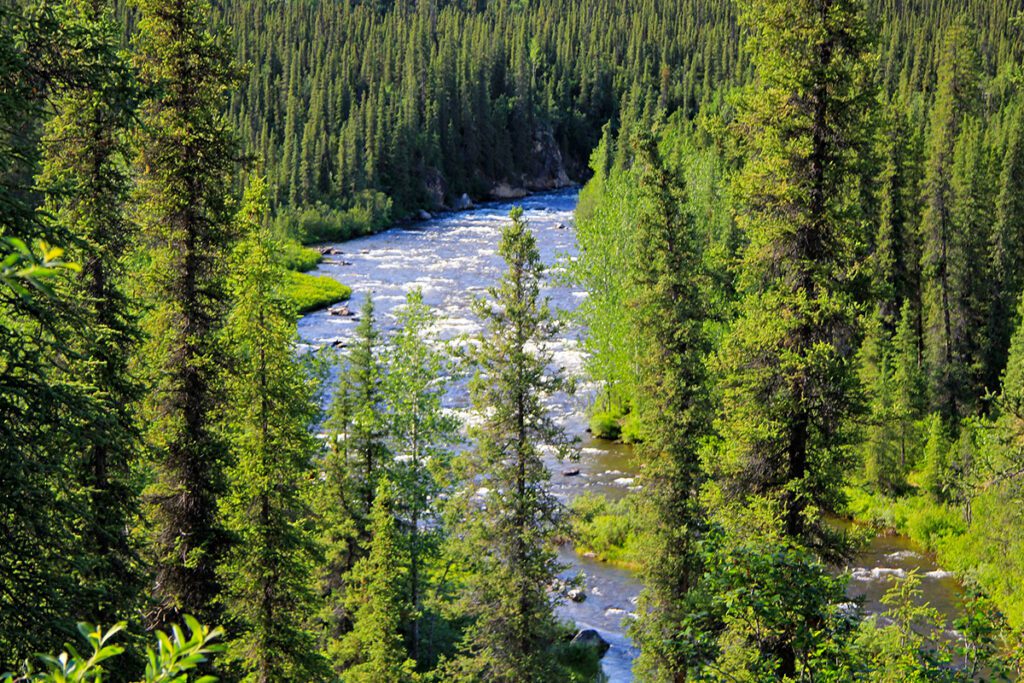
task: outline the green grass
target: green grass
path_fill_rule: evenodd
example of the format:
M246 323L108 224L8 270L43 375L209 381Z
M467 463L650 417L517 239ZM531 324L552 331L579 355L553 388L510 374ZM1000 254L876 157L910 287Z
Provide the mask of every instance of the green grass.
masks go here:
M289 271L285 283L285 293L294 303L299 313L308 313L347 299L351 296L351 289L328 276L318 276Z

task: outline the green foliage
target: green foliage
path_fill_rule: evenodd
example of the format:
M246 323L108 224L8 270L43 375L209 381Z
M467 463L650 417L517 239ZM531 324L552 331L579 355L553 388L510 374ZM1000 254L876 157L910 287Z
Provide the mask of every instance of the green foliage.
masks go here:
M942 502L948 499L947 492L950 443L945 427L939 415L931 414L926 422L926 429L927 439L925 443L922 464L922 469L920 481L923 488L934 500Z
M644 464L642 480L646 490L649 536L641 569L645 584L638 606L640 615L631 630L641 648L636 670L652 680L673 680L686 675L702 656L678 645L677 636L688 622L704 569L697 542L707 529L706 511L697 499L705 478L699 451L700 440L709 432L710 420L705 359L710 348L704 326L711 313L704 291L706 274L694 219L689 211L685 183L667 170L651 137L637 134L635 169L639 181L635 223L637 245L636 262L632 270L635 298L630 302L638 324L639 370L635 412L646 429L638 453Z
M382 385L383 407L387 414L388 449L395 459L389 470L395 486L394 505L403 530L402 541L408 560L408 585L406 591L410 614L406 620L410 657L421 666L435 663L439 643L427 643L436 651L424 653L422 622L440 620L439 605L428 603L428 598L436 595L440 582L427 571L441 561L446 531L434 502L451 492L452 485L451 447L459 441L460 422L441 406L454 369L447 351L432 348L431 329L436 318L424 303L421 291L415 290L409 293L397 316L400 327L390 341L388 366Z
M15 237L7 237L2 240L4 250L0 252L4 257L0 264L0 281L17 295L26 298L33 296L30 287L45 295L52 295L53 291L48 282L59 276L61 270L80 271L80 265L63 260L64 250L39 241L34 250L23 241Z
M326 275L311 275L307 273L293 272L282 272L281 277L285 295L292 304L298 313L307 313L322 309L332 304L347 300L351 295L351 288Z
M231 285L232 305L224 330L224 340L230 350L232 374L227 378L228 419L226 423L232 463L227 472L227 492L219 501L219 521L232 536L233 546L217 570L223 589L221 598L232 636L230 658L243 681L312 680L327 668L317 655L308 617L313 609L312 576L316 553L310 527L307 489L319 447L310 430L320 417L317 382L296 352L295 312L280 286L283 269L273 261L277 248L261 225L266 208L265 182L260 178L251 179L239 217L244 238L236 249Z
M5 683L100 683L104 678L104 674L112 671L125 677L130 676L119 666L111 670L113 659L125 653L125 648L110 641L126 627L123 621L107 630L84 623L78 623L78 631L93 651L82 656L72 645L58 656L39 655L43 671L38 671L29 663L21 674L9 673L0 678ZM210 629L186 614L184 618L189 636L179 625L174 625L169 636L160 630L156 634L156 647L147 647L145 655L146 669L139 683L184 683L214 654L224 651L224 647L216 642L223 637L221 628ZM199 676L193 679L197 683L214 683L217 679L212 676Z
M139 603L138 562L127 536L138 497L129 468L139 450L130 416L138 382L126 369L135 341L133 311L121 297L117 253L134 233L122 219L127 189L123 172L124 126L133 113L126 97L126 68L116 49L118 28L104 3L68 2L5 3L0 11L0 255L0 456L5 464L0 475L0 525L0 666L12 665L34 651L57 648L79 617L117 619ZM101 235L112 237L113 254L91 250ZM104 288L95 286L95 273L105 273ZM83 111L97 116L79 122Z
M613 502L599 494L584 493L573 500L570 507L573 535L577 552L594 554L601 561L632 568L639 567L647 548L643 542L644 524L640 501L631 495Z
M873 60L866 7L856 0L823 3L809 2L743 2L742 19L752 33L748 44L757 73L731 126L744 163L735 178L739 225L749 240L742 263L740 314L718 352L723 396L719 475L732 496L768 497L783 505L785 530L789 536L825 553L836 551L814 512L835 508L841 501L841 490L836 486L850 466L848 419L859 411L858 384L850 354L858 336L853 273L866 201L861 192L873 134ZM791 661L783 673L793 674Z
M321 254L315 249L305 247L296 241L290 240L280 243L274 260L286 269L304 273L314 269L322 260Z
M282 210L275 217L273 223L275 233L306 244L322 242L338 242L377 232L391 225L392 219L392 201L380 192L363 191L356 196L351 207L344 210L329 208L322 205Z
M595 438L612 441L618 440L621 435L622 429L621 422L624 416L620 411L600 411L595 413L590 417L589 424L589 428L592 434Z
M758 681L781 680L784 675L796 679L813 674L823 680L854 680L855 661L851 659L849 646L860 615L846 607L845 576L836 576L810 552L778 536L767 545L762 541L738 540L728 547L706 553L709 561L707 591L712 597L708 610L712 618L720 621L716 658L708 669L711 680L745 680ZM704 655L712 644L702 640L701 629L691 625L687 632L693 636L688 644L695 656ZM689 617L697 623L703 615L697 611Z
M144 327L148 337L143 359L153 384L143 417L159 474L148 492L160 606L151 616L152 623L161 625L183 611L201 615L214 614L219 589L215 570L229 543L216 518L217 498L223 493L228 451L225 435L217 429L217 412L224 407L223 374L227 358L220 337L229 305L226 274L238 233L231 191L238 153L236 140L223 113L230 89L237 83L237 72L224 33L209 25L210 3L205 0L187 0L168 9L161 0L138 0L139 19L134 47L139 80L149 96L142 106L138 139L140 174L138 180L139 221L150 259L145 291L150 308Z
M402 619L408 608L405 597L409 558L400 538L395 512L395 490L385 474L375 494L371 515L368 554L356 563L349 578L351 589L347 594L346 601L354 619L353 629L344 636L333 652L342 668L342 681L364 682L391 681L402 683L415 680L415 661L407 658L401 631Z
M384 370L379 359L380 336L376 326L372 299L368 296L362 308L355 339L340 373L325 426L328 435L327 450L324 459L323 485L316 496L321 538L327 554L321 569L321 590L326 595L324 620L329 641L337 639L350 628L352 616L346 605L347 575L359 559L365 555L370 537L370 516L381 477L387 472L391 457L385 441L387 430L381 387Z

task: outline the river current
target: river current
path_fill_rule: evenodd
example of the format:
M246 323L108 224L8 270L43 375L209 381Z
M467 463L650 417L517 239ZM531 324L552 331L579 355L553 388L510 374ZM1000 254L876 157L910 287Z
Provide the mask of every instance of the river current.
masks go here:
M372 294L380 327L387 332L395 327L394 313L410 290L421 289L425 302L436 310L438 338L451 339L480 332L480 324L471 311L471 302L499 279L505 265L496 252L500 233L512 206L522 206L550 276L562 272L566 260L576 253L573 222L578 192L567 190L529 197L514 203L492 204L469 211L444 215L421 223L401 225L378 234L334 245L341 253L327 257L315 273L331 276L354 289L349 308L356 313L368 294ZM618 498L634 488L635 467L629 447L591 439L586 432L586 410L597 388L583 376L585 355L581 348L581 330L568 324L561 336L550 345L556 365L580 380L574 396L556 395L547 402L563 428L580 439L579 461L570 463L549 462L554 492L567 501L586 490ZM630 572L576 555L570 548L560 551L570 576L582 572L587 590L586 601L561 605L558 613L581 628L596 628L611 645L602 663L611 682L631 681L630 667L637 652L625 633L641 584ZM863 595L868 612L876 612L890 579L915 569L921 570L926 599L946 615L954 614L960 593L956 581L904 539L879 536L864 550L851 568L850 596ZM299 335L310 346L341 345L351 338L357 323L355 319L318 311L300 319ZM544 292L554 310L573 311L587 294L582 289L558 283L558 277L551 277ZM448 408L461 412L469 406L465 382L454 385L447 399Z

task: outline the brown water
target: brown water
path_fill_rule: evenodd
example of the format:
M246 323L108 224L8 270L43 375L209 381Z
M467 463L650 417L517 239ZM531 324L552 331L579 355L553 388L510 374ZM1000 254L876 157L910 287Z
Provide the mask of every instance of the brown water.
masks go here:
M381 327L394 328L394 311L411 289L421 289L426 303L435 308L440 318L436 333L446 340L478 332L481 327L471 312L471 301L497 280L504 268L496 252L498 237L513 204L495 204L336 245L345 255L319 267L316 274L330 275L354 289L352 308L357 310L367 293L372 293ZM548 406L567 430L581 438L580 459L575 463L549 462L554 490L567 501L587 490L617 499L634 488L636 468L629 447L590 439L586 432L586 410L597 389L582 377L584 357L580 347L580 330L569 327L551 347L558 366L583 380L576 396L554 396ZM625 633L641 585L630 572L578 556L566 547L561 556L572 567L567 574L583 573L589 596L583 603L565 603L558 612L581 627L596 628L612 645L602 664L610 682L631 681L630 667L637 652ZM928 601L949 617L957 613L958 585L906 539L882 536L875 538L851 567L850 596L863 595L868 611L877 611L890 579L916 568L923 572L922 588ZM537 238L542 260L557 272L576 249L572 225L577 196L574 190L534 196L519 202ZM312 347L343 343L353 334L356 322L320 311L303 317L298 324L301 338ZM544 290L555 310L572 311L587 292L567 286L552 286ZM446 403L454 411L463 411L469 403L464 381L452 389ZM563 472L578 468L579 473L570 477Z

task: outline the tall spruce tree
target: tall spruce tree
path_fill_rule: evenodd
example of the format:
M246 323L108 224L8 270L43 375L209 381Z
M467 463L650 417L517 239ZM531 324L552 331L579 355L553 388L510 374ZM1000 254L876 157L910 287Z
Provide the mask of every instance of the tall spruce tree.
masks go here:
M859 179L872 137L873 69L866 8L860 0L772 0L742 3L743 23L751 32L749 47L757 75L735 124L746 163L734 186L741 203L736 218L749 237L740 284L743 291L740 316L720 350L724 394L720 472L725 491L735 499L763 498L775 506L785 535L827 556L842 549L822 524L818 512L835 508L841 500L840 482L850 463L848 417L859 408L858 386L853 359L859 336L851 279L862 218ZM782 676L794 674L792 652L783 652Z
M650 135L639 137L635 170L639 178L639 200L636 205L636 299L634 306L640 342L641 379L636 408L644 428L644 441L638 449L644 463L643 480L651 517L650 545L643 564L644 586L633 631L641 650L635 669L645 680L684 681L709 654L701 649L701 639L682 635L695 632L695 595L703 569L699 545L708 523L698 495L704 478L699 452L701 438L708 432L710 412L706 388L705 357L710 348L703 327L709 316L701 249L687 203L685 187L667 172Z
M157 459L159 477L147 496L151 500L159 606L151 616L152 625L163 625L187 612L211 620L219 587L215 569L226 548L226 538L216 519L217 498L222 492L229 447L216 426L224 403L222 376L226 353L218 337L227 313L226 273L236 234L231 188L238 155L235 138L224 114L229 88L237 82L231 52L222 34L209 27L210 3L205 0L184 0L168 4L160 0L138 0L139 30L135 44L139 77L150 96L143 104L139 140L139 173L140 222L151 256L147 291L152 308L146 323L149 340L144 354L154 386L146 411L149 441Z
M234 544L219 569L233 662L242 680L263 683L290 680L314 680L325 672L325 663L319 658L310 626L313 598L314 539L310 528L307 489L319 446L311 431L319 416L316 380L297 355L294 307L281 294L282 268L274 262L275 244L262 224L266 208L265 184L261 178L251 179L238 220L246 236L236 251L231 286L233 302L223 334L231 355L231 372L227 382L226 426L233 462L227 473L227 493L220 501L220 523L233 537Z
M128 63L118 53L121 31L109 3L90 0L66 0L63 19L90 41L68 43L69 56L103 77L69 85L54 104L55 114L47 123L42 144L44 163L39 183L51 193L45 215L68 236L68 256L82 266L78 276L63 282L58 295L75 314L74 324L65 331L66 361L62 368L89 398L90 413L73 417L76 441L69 449L69 471L75 486L82 488L80 534L86 544L76 562L81 569L86 612L76 616L110 624L129 615L141 596L143 575L127 531L137 523L139 490L133 468L141 453L141 440L134 413L144 390L129 366L140 339L136 306L127 293L127 255L135 245L136 230L125 211L130 192L128 129L134 118L135 91Z
M503 231L498 252L509 267L497 286L490 289L490 301L478 301L478 312L486 325L475 356L480 368L471 383L472 402L481 422L470 431L477 445L462 457L459 466L464 483L462 521L457 533L462 537L470 570L466 592L466 606L474 620L465 637L465 654L456 666L460 680L513 681L561 681L566 675L554 655L558 629L548 588L553 584L559 569L553 545L554 536L563 526L561 506L547 485L550 475L541 457L541 446L552 448L564 457L572 446L563 431L554 424L544 404L544 396L563 387L562 378L547 371L552 359L545 343L553 336L553 321L546 301L540 296L543 268L535 240L517 207L510 213L511 222Z
M999 176L998 193L995 205L995 222L992 239L991 256L993 268L993 299L990 317L988 340L992 347L991 367L1001 373L1007 362L1012 335L1020 321L1016 314L1017 299L1024 286L1024 102L1018 102L1012 110L1008 138Z
M96 391L79 377L76 353L90 333L87 313L64 297L82 281L71 278L72 265L64 260L64 250L50 245L69 245L73 238L66 219L38 211L40 204L55 206L58 188L44 177L36 182L42 148L39 144L43 122L54 114L48 104L109 83L109 42L98 24L78 15L72 5L50 2L0 3L0 383L0 500L0 668L13 668L42 648L57 649L74 630L74 619L123 607L123 575L83 587L107 559L97 554L95 539L82 537L83 526L96 530L88 479L82 479L82 456L88 457L92 420L102 418ZM115 567L126 555L118 554L107 567Z
M970 364L967 311L964 307L968 293L956 286L962 282L956 275L970 271L972 264L966 262L967 253L961 248L960 238L970 239L977 236L956 234L954 220L955 201L953 173L956 144L962 130L964 116L977 110L979 94L976 56L966 24L961 18L949 28L944 39L938 66L938 85L931 116L923 194L925 207L921 225L922 245L922 310L925 357L930 379L930 391L934 407L950 420L968 413L973 399L969 394L969 378L965 364Z

